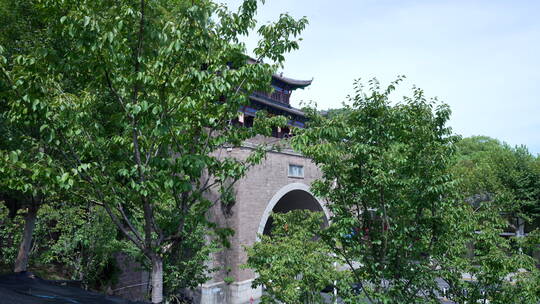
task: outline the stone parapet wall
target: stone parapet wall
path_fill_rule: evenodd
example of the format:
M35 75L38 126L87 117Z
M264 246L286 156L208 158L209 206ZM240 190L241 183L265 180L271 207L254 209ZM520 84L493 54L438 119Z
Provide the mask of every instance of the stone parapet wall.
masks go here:
M113 288L112 293L127 299L135 301L141 301L146 300L146 297L149 291L150 281L149 273L142 268L140 264L135 261L130 257L124 254L116 254L116 261L121 271L118 278L118 282Z

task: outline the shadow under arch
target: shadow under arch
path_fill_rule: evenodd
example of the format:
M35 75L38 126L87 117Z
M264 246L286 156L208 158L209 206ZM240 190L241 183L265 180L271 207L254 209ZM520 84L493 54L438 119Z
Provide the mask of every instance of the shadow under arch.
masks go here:
M271 212L276 212L285 213L292 210L308 210L320 212L324 213L324 225L327 226L329 221L329 213L324 204L309 191L309 186L302 183L291 183L279 189L269 202L264 212L259 225L257 233L257 241L260 235L267 234L271 231L272 224Z

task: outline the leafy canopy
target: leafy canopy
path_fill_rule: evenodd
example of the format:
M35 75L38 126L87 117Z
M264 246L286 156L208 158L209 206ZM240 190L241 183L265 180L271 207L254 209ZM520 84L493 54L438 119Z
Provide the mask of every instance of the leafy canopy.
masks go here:
M3 78L8 80L8 102L12 114L22 121L33 115L37 120L35 127L49 143L43 155L56 164L54 169L71 196L103 207L117 227L152 267L153 302L162 301L161 289L163 260L165 272L181 280L164 280L168 282L184 282L171 288L195 286L206 279L206 264L201 262L212 250L195 235L214 234L213 239L225 239L232 232L209 222L205 214L213 205L235 203L230 190L252 164L260 162L266 148L261 147L245 160L228 156L225 148L239 145L246 139L260 133L267 134L273 125L284 124L285 118L257 119L254 128L236 128L230 123L238 114L238 109L248 102L247 96L255 90L268 91L272 74L283 62L285 53L298 48L297 37L307 24L304 18L297 20L283 13L276 22L263 25L258 29L261 39L254 51L257 64L251 64L241 38L257 26L254 17L260 1L245 0L237 11L230 11L226 6L207 0L186 1L180 0L134 1L44 0L31 2L30 9L45 13L43 36L57 44L45 44L43 48L23 48L1 53ZM200 267L190 268L189 259L195 259ZM48 167L38 171L45 174Z
M274 213L272 217L274 221L273 228L270 235L260 235L260 241L252 247L247 249L248 260L245 266L256 270L259 276L254 280L253 285L264 285L265 291L262 297L262 303L325 303L319 292L333 283L339 275L334 266L334 261L330 256L331 250L325 243L320 240L318 234L323 224L321 214L305 210L294 210L287 213Z
M365 91L361 81L354 82L355 93L348 97L349 103L343 111L327 118L321 117L313 109L309 126L292 139L293 145L322 169L323 177L311 186L315 194L328 200L332 216L330 226L324 234L323 238L344 265L348 266L352 281L359 285L359 294L345 296L350 301L370 300L374 303L418 303L435 302L437 286L435 280L440 274L438 261L443 261L456 242L455 236L459 229L456 223L463 212L463 205L456 201L456 190L447 169L452 155L455 138L446 124L450 114L448 106L426 98L422 90L414 87L412 97L406 97L395 105L391 101L391 94L402 78L382 89L376 80L369 81L369 91Z

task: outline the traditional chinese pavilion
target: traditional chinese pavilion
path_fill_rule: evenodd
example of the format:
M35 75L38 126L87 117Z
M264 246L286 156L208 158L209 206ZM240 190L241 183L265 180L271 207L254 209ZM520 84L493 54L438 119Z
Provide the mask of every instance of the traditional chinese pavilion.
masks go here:
M313 80L298 80L285 77L281 74L273 74L271 84L274 90L270 93L260 92L255 92L249 97L250 105L241 107L238 122L243 125L249 127L253 125L253 120L257 111L264 110L271 115L281 115L289 118L288 126L291 126L303 128L306 121L305 114L300 110L291 106L290 101L290 97L293 91L300 88L305 88L311 84ZM288 137L290 130L289 128L278 128L273 132L273 136L279 138Z

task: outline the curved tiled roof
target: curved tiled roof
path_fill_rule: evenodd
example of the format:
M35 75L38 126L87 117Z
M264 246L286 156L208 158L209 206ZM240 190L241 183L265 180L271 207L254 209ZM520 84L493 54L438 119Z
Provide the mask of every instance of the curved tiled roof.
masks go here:
M276 102L274 102L262 97L254 95L251 95L249 98L256 101L274 108L282 110L289 113L297 115L303 117L305 117L305 113L302 111L298 109L292 107L288 107L285 105L280 104Z
M298 80L286 77L281 76L283 75L274 74L273 77L274 78L287 84L294 88L303 88L309 86L312 82L312 80Z
M283 82L287 84L293 88L293 89L300 88L304 88L312 84L313 79L309 80L299 80L286 77L283 77L282 74L274 74L273 77L275 79ZM252 57L248 57L248 63L250 64L254 64L258 63L258 61Z

